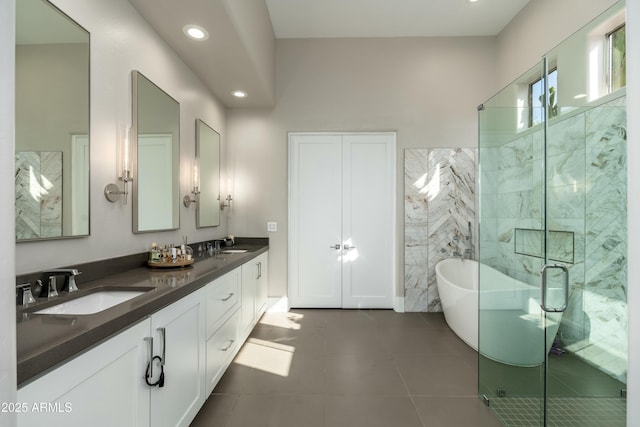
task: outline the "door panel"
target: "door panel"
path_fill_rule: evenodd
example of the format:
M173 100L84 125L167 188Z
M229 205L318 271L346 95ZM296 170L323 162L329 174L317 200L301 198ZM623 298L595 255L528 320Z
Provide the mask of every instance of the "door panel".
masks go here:
M343 250L343 308L392 308L392 286L393 244L392 240L393 220L393 168L394 164L393 135L388 134L380 135L345 135L343 142L343 244L355 248Z
M297 307L339 308L342 304L340 250L331 247L341 244L341 195L342 191L341 160L341 135L293 135L291 140L290 155L291 174L290 179L290 240L289 244L290 256L294 261L289 263L290 305Z
M367 134L290 134L290 177L289 294L291 307L392 308L394 283L394 195L395 133Z

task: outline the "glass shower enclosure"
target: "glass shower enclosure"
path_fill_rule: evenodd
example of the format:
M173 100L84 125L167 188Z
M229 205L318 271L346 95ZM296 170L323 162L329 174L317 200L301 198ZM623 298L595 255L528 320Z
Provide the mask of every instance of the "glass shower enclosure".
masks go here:
M480 187L479 210L480 237L479 302L479 395L505 426L625 426L626 410L627 313L626 244L626 106L624 50L624 2L620 2L544 56L540 63L479 107L479 165Z

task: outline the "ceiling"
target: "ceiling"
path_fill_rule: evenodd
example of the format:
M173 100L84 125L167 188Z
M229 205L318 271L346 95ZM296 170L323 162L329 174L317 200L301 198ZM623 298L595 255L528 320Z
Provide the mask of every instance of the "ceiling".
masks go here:
M479 0L473 3L468 0L180 0L128 0L227 108L255 107L272 107L275 102L275 79L274 38L399 37L493 36L498 34L530 0ZM211 36L205 41L196 42L185 37L181 28L187 24L196 24L208 30ZM236 99L230 93L237 89L245 90L249 95L243 99Z
M449 36L484 36L497 35L529 0L480 0L476 2L465 0L266 0L276 38L321 38L344 37L420 37Z

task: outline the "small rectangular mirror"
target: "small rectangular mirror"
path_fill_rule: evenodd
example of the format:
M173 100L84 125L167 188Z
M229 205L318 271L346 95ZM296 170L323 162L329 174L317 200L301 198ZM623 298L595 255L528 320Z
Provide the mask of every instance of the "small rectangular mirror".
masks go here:
M200 191L196 208L196 227L200 228L218 226L220 225L220 135L199 118L196 122L196 156L199 160L200 186Z
M132 155L134 170L132 195L133 203L133 232L137 233L178 229L180 225L179 218L180 199L179 195L180 125L180 106L178 102L135 69L132 73L133 104L131 132L135 139L132 145Z

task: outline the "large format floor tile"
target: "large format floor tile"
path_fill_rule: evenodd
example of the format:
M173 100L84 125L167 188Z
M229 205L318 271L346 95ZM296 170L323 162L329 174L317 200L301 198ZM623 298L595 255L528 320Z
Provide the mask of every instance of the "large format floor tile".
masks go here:
M352 427L498 426L497 420L477 397L477 354L452 333L440 313L396 313L390 310L294 310L288 313L266 313L226 372L194 421L192 426L247 427L259 426Z

